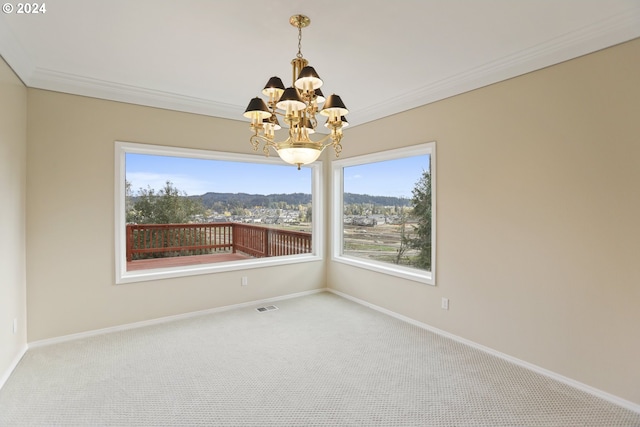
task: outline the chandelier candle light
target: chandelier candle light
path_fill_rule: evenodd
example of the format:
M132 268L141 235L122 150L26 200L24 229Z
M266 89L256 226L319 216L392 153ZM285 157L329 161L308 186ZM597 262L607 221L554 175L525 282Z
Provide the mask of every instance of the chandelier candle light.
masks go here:
M264 142L263 153L269 157L269 149L273 147L284 162L300 166L316 161L326 146L332 145L337 157L341 151L342 129L349 125L344 116L348 114L347 109L338 95L333 94L325 99L320 89L323 83L313 67L309 66L301 51L302 28L310 26L310 19L303 15L293 15L289 21L291 25L298 28L298 53L291 62L293 69L293 85L285 89L280 77L271 77L261 92L269 98L266 104L260 96L252 99L243 115L251 121L250 127L254 134L249 138L255 152L258 150L260 142ZM331 130L329 134L317 141L310 140L310 135L315 133L318 122L316 116L318 114L328 117L324 126ZM282 129L277 116L282 117L289 130L288 138L281 142L275 142L275 131ZM318 105L324 103L321 110Z

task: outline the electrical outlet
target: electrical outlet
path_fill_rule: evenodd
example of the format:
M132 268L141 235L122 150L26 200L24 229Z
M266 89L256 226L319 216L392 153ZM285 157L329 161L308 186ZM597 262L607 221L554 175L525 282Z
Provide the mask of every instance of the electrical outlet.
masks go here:
M443 297L441 301L441 308L444 310L448 310L449 308L449 299Z
M248 277L246 276L242 276L241 281L241 286L247 286L248 284Z
M13 329L13 334L15 334L17 333L18 323L17 318L14 318L13 320L12 331Z

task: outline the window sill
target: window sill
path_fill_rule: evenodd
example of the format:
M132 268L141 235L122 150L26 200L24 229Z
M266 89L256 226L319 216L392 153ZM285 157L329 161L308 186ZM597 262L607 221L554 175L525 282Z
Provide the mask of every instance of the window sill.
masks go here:
M432 272L423 271L412 268L388 264L370 262L354 257L341 255L332 257L333 261L373 271L414 281L430 285L435 286L435 279Z
M321 257L311 254L302 254L300 255L283 256L268 258L223 262L212 264L204 264L176 267L150 269L131 271L125 271L118 267L116 277L116 284L123 284L139 282L201 275L268 267L310 262L322 261Z

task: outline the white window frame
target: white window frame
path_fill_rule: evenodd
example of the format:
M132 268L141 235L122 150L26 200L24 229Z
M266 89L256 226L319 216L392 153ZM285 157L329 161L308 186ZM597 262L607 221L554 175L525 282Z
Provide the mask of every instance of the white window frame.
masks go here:
M331 249L332 261L370 270L415 281L435 286L436 254L436 158L436 145L434 141L427 143L363 155L332 161L331 165L332 173L332 203L331 222L332 228L331 232L332 240ZM343 254L343 218L344 208L343 204L344 178L344 167L354 166L427 154L430 155L430 166L432 193L432 253L431 272L409 267L363 259Z
M281 160L275 156L271 157L185 148L145 144L121 141L115 141L115 185L114 189L115 201L115 218L114 222L115 240L115 284L121 284L145 281L241 270L299 263L322 261L323 247L322 231L324 220L320 202L323 198L323 189L321 176L322 162L317 161L310 165L303 166L311 169L312 180L311 184L312 200L312 253L224 262L209 264L130 271L126 271L126 215L124 207L125 197L125 180L126 176L125 157L127 153L142 154L254 163L284 165Z

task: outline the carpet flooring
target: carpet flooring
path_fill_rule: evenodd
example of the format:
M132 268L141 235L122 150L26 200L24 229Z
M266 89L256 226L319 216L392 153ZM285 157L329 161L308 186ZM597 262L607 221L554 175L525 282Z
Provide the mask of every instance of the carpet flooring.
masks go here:
M448 426L640 426L640 415L504 360L329 293L322 293L275 302L274 309L256 311L257 306L238 309L30 349L0 392L0 426Z

